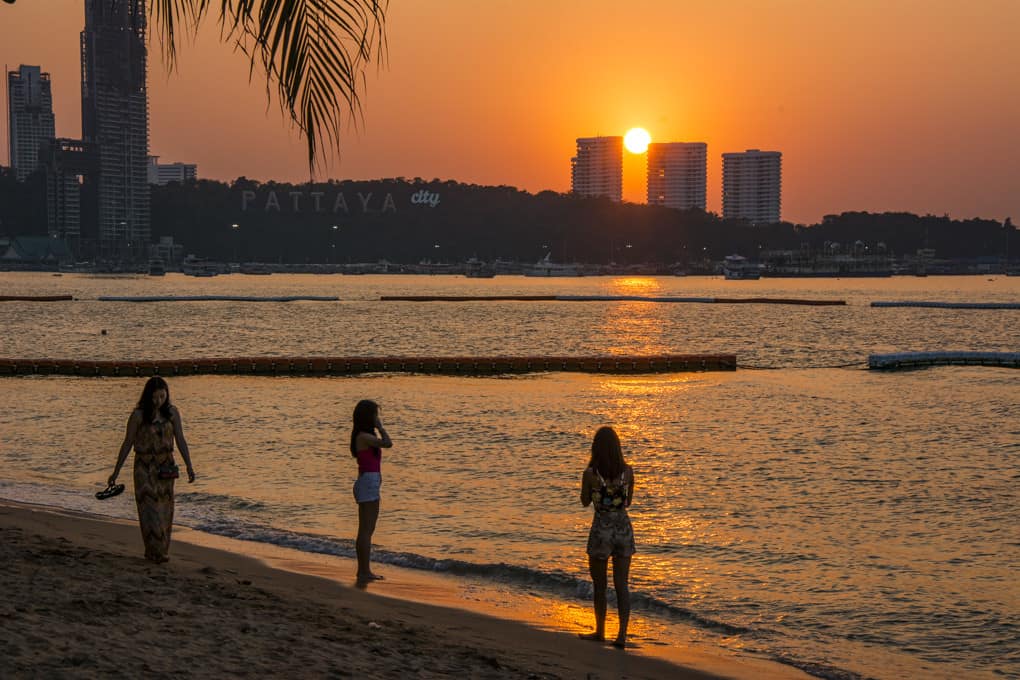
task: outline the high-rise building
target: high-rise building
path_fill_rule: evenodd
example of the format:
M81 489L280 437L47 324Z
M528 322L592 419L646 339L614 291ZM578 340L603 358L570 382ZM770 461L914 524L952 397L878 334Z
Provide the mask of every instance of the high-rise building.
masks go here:
M21 65L18 70L7 72L8 86L9 144L10 165L15 171L17 179L23 180L37 169L39 161L39 148L42 143L52 140L55 136L55 122L52 104L50 76L38 66Z
M700 142L673 142L671 143L650 143L647 150L647 204L682 209L699 208L704 210L706 206L706 180L707 144Z
M781 213L781 152L752 149L744 152L723 153L723 218L745 219L753 223L768 224L779 222Z
M571 191L582 196L605 196L615 201L622 201L623 165L623 138L619 136L580 138L576 140L577 149L576 156L571 159Z
M158 162L159 156L149 156L147 180L150 185L164 186L172 181L180 183L197 179L197 165L177 162L166 164Z
M83 140L93 146L98 159L98 172L96 176L97 223L99 254L108 257L142 259L147 257L150 235L150 190L147 179L148 143L146 13L145 0L85 0L85 27L81 34L82 82L82 120Z

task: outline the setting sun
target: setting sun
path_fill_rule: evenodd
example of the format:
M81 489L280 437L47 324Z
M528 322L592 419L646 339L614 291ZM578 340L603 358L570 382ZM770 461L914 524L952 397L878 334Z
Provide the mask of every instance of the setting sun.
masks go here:
M626 134L624 138L624 143L628 151L637 154L644 153L647 149L647 147L651 140L650 134L642 128L632 128Z

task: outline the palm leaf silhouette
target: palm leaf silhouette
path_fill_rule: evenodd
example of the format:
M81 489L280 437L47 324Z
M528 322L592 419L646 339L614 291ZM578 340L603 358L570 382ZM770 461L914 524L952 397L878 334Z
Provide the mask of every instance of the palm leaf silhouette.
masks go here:
M386 49L384 26L387 0L220 0L152 0L150 12L168 64L173 68L182 31L187 36L194 36L201 21L217 3L222 39L230 42L250 59L249 77L253 77L257 69L265 78L268 98L275 87L281 105L306 139L310 175L320 163L324 148L339 154L342 122L349 116L357 124L361 115L360 93L365 85L364 71L370 62L383 63Z

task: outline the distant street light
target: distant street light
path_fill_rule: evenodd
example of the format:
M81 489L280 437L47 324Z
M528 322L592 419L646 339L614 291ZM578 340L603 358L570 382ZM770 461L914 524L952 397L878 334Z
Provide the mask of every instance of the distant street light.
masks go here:
M235 235L233 239L233 261L238 263L238 249L239 231L240 225L237 223L232 223L231 226L232 231Z

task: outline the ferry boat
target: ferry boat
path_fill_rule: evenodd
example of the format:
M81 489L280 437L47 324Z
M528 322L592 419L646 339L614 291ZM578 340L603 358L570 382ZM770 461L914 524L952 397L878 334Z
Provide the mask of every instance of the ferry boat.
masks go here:
M747 258L737 254L725 256L723 264L723 273L726 280L756 280L760 278L761 274L761 268L756 264L750 262Z

